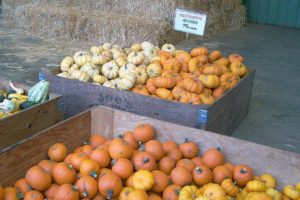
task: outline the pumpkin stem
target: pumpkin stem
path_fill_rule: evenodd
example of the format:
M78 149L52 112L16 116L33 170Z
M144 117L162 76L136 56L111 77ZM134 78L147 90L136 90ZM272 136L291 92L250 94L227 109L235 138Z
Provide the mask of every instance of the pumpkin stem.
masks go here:
M111 164L112 166L116 164L115 163L118 161L114 159L111 161Z
M83 142L84 145L89 145L90 143L90 142L86 140L86 141Z
M20 199L20 200L24 198L24 194L21 192L17 192L17 198Z
M235 181L234 180L233 185L236 185L238 183Z
M68 168L71 170L73 170L73 166L71 165L72 164L68 165Z
M189 142L188 138L185 138L185 142L184 140L185 143Z
M217 150L221 152L221 148L219 147L217 147Z
M82 177L81 174L78 173L77 175L77 179L80 179Z
M150 161L149 158L145 157L144 159L143 157L143 163L148 163Z
M94 170L91 172L91 176L96 179L98 176L97 172Z
M112 199L114 195L114 192L112 190L108 190L107 193L107 199Z
M179 196L180 190L181 189L176 189L175 192L177 196Z
M119 133L118 138L122 138L121 139L124 137L122 136L124 135L120 134Z
M240 171L241 174L246 174L247 173L247 169L246 168L242 168Z
M86 191L85 190L82 194L82 195L84 198L88 197L88 192Z
M195 169L198 174L201 174L203 171L198 165Z
M143 143L141 143L140 146L139 150L141 151L145 151L145 147Z
M76 192L78 191L78 187L74 185L72 185L72 189L75 193Z

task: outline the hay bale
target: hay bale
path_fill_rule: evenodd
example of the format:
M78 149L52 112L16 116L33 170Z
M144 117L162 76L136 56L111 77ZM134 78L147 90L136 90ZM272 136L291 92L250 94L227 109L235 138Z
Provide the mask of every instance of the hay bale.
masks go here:
M73 8L67 9L61 9L50 6L40 6L38 7L31 4L26 4L26 5L18 7L15 11L14 15L17 20L16 20L19 25L26 28L32 32L35 33L45 34L49 36L57 36L65 38L73 38L75 26L76 26L77 17L76 10L72 9Z

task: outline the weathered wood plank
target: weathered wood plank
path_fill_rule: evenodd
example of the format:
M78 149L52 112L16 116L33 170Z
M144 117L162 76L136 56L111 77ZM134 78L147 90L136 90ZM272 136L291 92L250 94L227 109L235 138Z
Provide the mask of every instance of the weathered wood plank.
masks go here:
M37 164L40 160L47 159L47 152L49 147L53 144L58 142L63 143L71 150L83 144L83 142L89 138L91 131L91 114L89 110L79 116L75 116L75 117L60 123L48 129L30 137L20 142L14 147L5 151L0 153L0 185L5 186L9 186L13 185L16 180L24 176L26 171L32 166Z
M45 70L44 72L51 83L51 91L65 95L64 96L63 101L64 113L67 118L94 106L102 105L155 118L161 120L186 126L198 128L217 132L222 134L231 135L233 131L238 125L247 113L251 97L252 86L254 74L254 70L251 70L249 74L232 90L224 95L221 99L209 107L204 105L188 105L159 99L145 96L126 91L119 91L115 89L108 88L101 86L58 77L55 75L59 72L59 68L54 68L51 70ZM202 124L198 122L199 114L199 110L208 110L208 118L206 124ZM236 101L242 101L239 103Z
M253 143L205 131L182 126L165 122L121 111L115 110L114 113L114 132L115 136L128 130L133 130L137 123L148 123L153 125L156 130L157 138L162 141L169 140L174 140L179 143L184 141L186 137L195 142L200 146L201 154L210 147L220 147L225 155L226 159L227 160L236 164L244 163L249 165L254 168L255 173L259 175L263 173L270 173L276 176L278 181L279 186L281 189L284 185L291 184L296 184L300 179L300 155L295 153L285 151Z

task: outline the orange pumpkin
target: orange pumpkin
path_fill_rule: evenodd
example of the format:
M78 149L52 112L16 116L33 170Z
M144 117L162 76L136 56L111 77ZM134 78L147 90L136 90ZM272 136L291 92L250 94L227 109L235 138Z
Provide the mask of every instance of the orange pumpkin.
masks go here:
M146 82L146 87L147 89L151 94L155 94L157 89L157 88L154 82L155 78L153 77L149 78Z
M164 190L168 185L169 180L167 174L166 175L163 171L159 170L156 170L152 171L152 173L154 177L154 184L151 190L154 192L160 193L164 191Z
M211 170L206 166L205 165L202 165L195 167L192 172L193 179L196 184L201 186L212 182L213 178L213 174Z
M54 196L53 200L79 200L79 193L76 187L70 184L62 184L57 190L55 195Z
M5 187L2 195L3 197L3 200L19 200L19 198L16 188L12 187L6 187L6 189Z
M197 157L192 158L192 160L196 166L200 166L203 165L203 159L202 158L197 156Z
M97 181L93 178L90 176L84 176L80 178L79 179L76 183L76 185L77 187L81 198L85 198L90 199L96 196L98 189L97 185Z
M242 56L238 54L231 54L228 56L228 60L230 63L237 62L241 62L241 64L244 60L243 56Z
M65 163L69 165L71 165L71 158L73 154L73 153L69 154L68 154L64 160ZM47 172L50 173L52 172ZM54 165L53 164L53 166L54 166ZM42 166L42 168L43 168L43 167ZM45 169L44 168L44 170L45 170ZM52 169L51 168L51 170L52 170Z
M164 65L164 64L169 58L173 58L172 57L171 53L167 51L159 50L157 53L159 57L159 60L162 65Z
M147 152L151 153L154 157L156 161L158 161L165 155L165 151L164 153L162 145L160 142L161 141L155 140L151 140L149 141L144 144L145 150Z
M147 89L144 85L135 85L132 89L131 91L135 93L143 95L148 96L150 95L148 90Z
M85 145L83 146L82 147L82 153L87 154L85 155L89 156L93 150L93 147L90 145Z
M221 52L217 50L212 51L209 55L209 59L211 63L212 62L218 59L222 56Z
M214 89L213 92L212 96L216 99L220 98L221 97L225 94L226 90L222 85L220 86L219 87Z
M190 98L190 103L195 104L193 105L203 104L203 102L200 96L196 94L192 93L191 100Z
M95 134L91 136L89 140L90 142L90 144L94 149L100 146L101 145L102 145L106 142L106 138L100 134Z
M55 182L60 185L65 184L72 184L75 182L76 178L76 172L71 165L67 165L66 163L62 162L60 162L55 165L52 171L52 176Z
M182 63L189 63L190 58L191 60L191 55L188 53L184 51L180 51L182 50L178 51L177 51L175 55L175 58Z
M57 162L50 160L41 160L38 164L39 167L43 168L43 170L44 170L50 174L52 173L52 170L55 165Z
M242 77L247 74L248 71L246 66L243 63L239 62L233 62L231 63L229 69L230 67L231 72L239 76L240 77Z
M98 180L102 177L107 175L108 174L113 173L111 169L107 168L102 168L100 171L98 178Z
M129 193L135 190L131 187L124 187L120 193L119 198L119 200L127 200L128 198Z
M180 61L176 60L178 59L172 58L170 58L166 60L163 65L163 69L168 70L172 70L178 72L182 71L181 70L181 65Z
M167 157L163 157L159 162L158 166L160 170L167 174L170 174L172 170L175 166L176 165L176 161L170 157L166 156Z
M222 72L222 74L230 72L230 70L227 66L219 65L221 66L217 66L221 68Z
M212 89L208 88L204 88L202 92L203 94L212 95L213 94Z
M202 65L208 63L209 58L208 57L207 55L199 55L201 56L197 56L197 57Z
M115 160L111 163L113 164L112 168L112 172L119 176L123 180L128 178L129 177L130 177L133 172L133 166L130 160L129 160L125 158L120 158L117 160Z
M93 178L97 178L100 172L100 168L98 163L95 161L91 159L87 159L83 161L80 165L80 174L84 176L92 176Z
M43 196L39 191L31 190L27 192L24 196L23 200L44 200Z
M52 184L45 192L44 194L47 199L53 199L59 187L60 186L56 184Z
M51 176L39 166L32 166L26 173L25 178L26 180L33 189L40 191L44 191L48 189L50 187L51 183Z
M163 200L178 200L179 198L179 194L182 188L181 186L177 185L170 185L164 190L163 195Z
M176 166L179 166L184 167L189 170L192 171L196 166L192 160L184 158L184 159L179 160L176 164Z
M203 163L211 169L213 169L218 166L224 164L224 156L221 151L215 148L209 148L203 155Z
M88 156L86 154L82 153L76 153L72 154L70 161L73 168L78 171L80 170L80 165L84 160L88 159Z
M161 98L165 100L166 100L170 101L174 99L173 95L172 94L171 90L169 90L165 88L158 88L156 91L156 95Z
M17 190L17 191L22 193L24 194L30 190L31 190L31 188L29 184L26 180L27 179L21 178L23 179L20 179L15 182L14 186Z
M229 64L229 60L226 58L222 57L213 62L215 64L218 66L228 66Z
M126 158L130 159L133 153L133 151L128 142L124 141L124 140L119 138L114 138L109 146L109 153L112 159Z
M96 148L98 149L93 150L90 155L90 159L91 159L97 162L100 168L104 168L108 166L109 166L111 160L110 157L109 153L105 150L100 148Z
M48 155L51 160L58 162L60 162L64 160L67 154L67 148L64 144L60 143L55 143L57 144L53 144L48 150Z
M234 169L234 165L232 163L228 162L227 162L223 164L225 165L224 166L231 170L233 173Z
M220 79L221 83L221 86L225 88L226 90L230 90L232 88L236 85L237 85L240 80L239 76L233 73L229 72L228 73L224 73L221 77Z
M155 136L155 131L153 127L149 124L139 124L135 127L134 132L134 137L137 142L142 142L144 143L150 140L152 140Z
M173 88L172 91L172 95L173 95L175 99L180 99L180 98L184 92L187 92L182 88L184 87L178 86L177 86Z
M220 165L216 167L213 170L213 177L214 183L221 184L223 180L228 179L232 179L232 171L225 166L224 165Z
M177 167L175 167L171 172L171 179L173 183L177 185L182 186L188 185L192 183L192 176L191 172L187 169L183 167L179 166Z
M184 80L183 78L182 85L183 83L183 88L188 91L193 93L197 93L200 94L204 88L204 84L203 86L202 82L198 81L194 81L193 79L189 78L185 78Z
M178 148L178 144L175 142L171 140L167 140L167 141L162 142L162 146L165 153L169 152L171 149Z
M167 157L168 156L175 160L176 162L182 158L182 153L179 149L175 148L171 150L167 153Z
M134 137L134 133L131 131L126 131L125 133L124 131L124 135L123 133L122 139L128 143L131 147L133 150L137 150L139 147L139 145L137 141L136 141Z
M107 197L105 198L110 199L118 196L120 193L122 189L122 182L120 178L120 177L113 173L110 173L106 175L101 177L98 182L98 189L102 196Z
M191 56L194 57L202 55L208 55L208 49L205 47L196 47L198 48L193 48L191 51Z
M234 167L233 174L233 178L237 183L240 187L242 187L246 185L249 181L253 179L253 172L252 167L251 169L248 165L240 164L242 165L237 165Z
M176 79L172 77L160 76L161 77L156 77L154 80L154 85L158 88L165 88L169 89L174 87L176 84Z
M135 170L147 170L151 171L157 168L156 163L155 157L150 153L148 152L137 152L133 158L133 163Z
M160 197L161 196L153 192L149 192L148 196L148 200L162 200L162 198Z
M198 145L197 144L193 142L188 140L188 138L185 138L185 142L181 144L180 144L179 148L182 153L184 158L188 158L190 159L197 156L197 155L199 151Z
M203 74L208 75L214 75L221 76L223 72L223 70L221 68L214 64L206 64L203 69L202 72Z
M191 59L190 60L188 64L188 71L190 72L194 72L198 70L199 70L203 63L201 63L199 57L195 57Z

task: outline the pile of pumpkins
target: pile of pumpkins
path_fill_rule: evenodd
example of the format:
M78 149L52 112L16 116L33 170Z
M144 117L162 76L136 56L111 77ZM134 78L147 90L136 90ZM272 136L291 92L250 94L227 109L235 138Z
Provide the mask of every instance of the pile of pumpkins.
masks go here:
M216 50L211 52L205 47L199 47L192 49L190 53L182 50L176 50L175 46L171 44L165 44L160 48L148 42L144 42L140 44L134 44L129 48L122 48L116 45L106 43L101 46L93 46L90 51L78 51L72 57L68 56L63 59L60 66L62 72L57 75L59 76L102 85L107 87L114 88L121 90L130 90L138 94L160 98L166 100L192 104L211 104L217 99L221 97L224 93L232 88L246 75L248 71L247 67L243 64L244 58L238 54L232 54L227 57L223 57L220 51Z
M234 199L239 200L300 200L300 182L295 186L289 185L284 187L282 192L276 191L276 178L269 174L264 174L260 176L255 176L251 167L245 164L235 165L229 162L225 162L224 156L219 148L209 148L200 158L199 153L199 145L187 139L180 144L170 140L162 142L155 139L155 130L150 124L138 124L134 130L125 132L117 138L109 139L105 138L101 135L91 135L89 143L77 148L70 155L65 145L61 143L53 144L48 150L49 160L42 160L36 165L31 167L26 173L25 177L16 181L13 187L0 188L0 200L12 199L39 200L46 198L50 200L76 200L80 199L101 200L107 199L132 200L228 200Z

